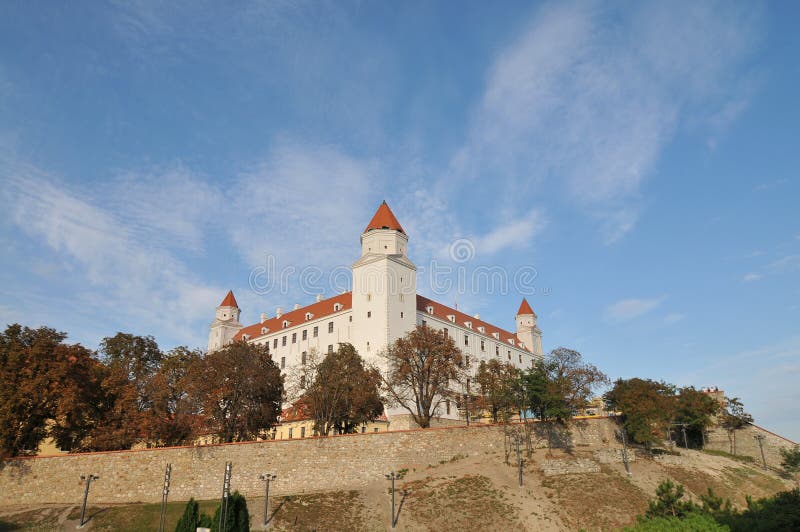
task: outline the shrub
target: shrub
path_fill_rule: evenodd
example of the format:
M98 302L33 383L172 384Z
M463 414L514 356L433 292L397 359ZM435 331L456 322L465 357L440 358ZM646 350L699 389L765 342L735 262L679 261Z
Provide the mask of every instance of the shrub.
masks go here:
M219 526L221 507L218 507L214 515L211 527L212 532L249 532L249 514L246 502L245 497L236 491L228 498L228 507L225 521L221 529Z

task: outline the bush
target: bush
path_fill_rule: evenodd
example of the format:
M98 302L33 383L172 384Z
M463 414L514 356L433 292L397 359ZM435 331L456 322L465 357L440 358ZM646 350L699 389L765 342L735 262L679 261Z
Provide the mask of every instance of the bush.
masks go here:
M719 523L710 515L697 513L690 513L685 518L669 517L661 517L645 519L640 518L639 522L635 526L622 529L626 532L694 532L698 531L711 532L730 532L730 527Z
M225 522L220 530L219 526L221 507L218 507L214 515L211 525L212 532L249 532L249 514L246 502L245 497L236 491L228 498L228 507Z

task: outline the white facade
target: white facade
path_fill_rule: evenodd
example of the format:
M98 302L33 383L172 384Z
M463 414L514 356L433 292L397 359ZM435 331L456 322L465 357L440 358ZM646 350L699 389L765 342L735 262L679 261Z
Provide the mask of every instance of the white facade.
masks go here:
M384 201L361 237L361 256L352 266L353 276L352 291L322 300L319 295L315 303L284 313L279 308L272 319L263 313L258 323L245 327L238 323L239 309L231 307L231 293L217 310L217 317L211 325L208 349L212 351L233 340L244 339L250 342L268 345L272 357L284 372L304 363L304 357L313 350L322 353L337 349L337 343L347 342L352 343L364 359L372 363L380 364L379 354L385 347L410 331L417 325L425 325L448 332L467 358L469 367L474 373L482 360L498 359L522 369L531 367L542 355L541 333L536 322L536 316L524 300L516 317L517 331L513 333L416 294L416 268L407 255L408 237ZM450 413L440 412L443 417L458 417L454 409ZM388 410L390 418L400 410Z

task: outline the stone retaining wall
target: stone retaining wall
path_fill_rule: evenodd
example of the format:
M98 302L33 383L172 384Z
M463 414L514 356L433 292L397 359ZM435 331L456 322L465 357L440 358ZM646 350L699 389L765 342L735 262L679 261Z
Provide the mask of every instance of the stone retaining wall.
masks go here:
M17 459L0 463L0 504L78 503L84 491L79 475L92 473L101 478L92 484L90 499L95 503L156 502L160 500L165 466L172 463L170 500L211 499L219 496L226 461L233 463L231 487L249 497L262 496L263 484L257 477L266 472L278 474L278 480L270 488L276 495L329 490L357 489L393 470L426 467L459 456L473 456L495 451L503 452L508 428L492 425L347 435L325 438L268 441L232 444L96 453ZM568 433L559 430L559 435L567 444L577 446L595 445L613 439L614 420L601 418L576 422ZM536 423L535 432L541 437L543 427Z
M580 458L572 460L562 460L558 459L550 460L544 460L541 464L540 468L545 476L552 476L570 474L600 473L600 465L594 461L589 459Z

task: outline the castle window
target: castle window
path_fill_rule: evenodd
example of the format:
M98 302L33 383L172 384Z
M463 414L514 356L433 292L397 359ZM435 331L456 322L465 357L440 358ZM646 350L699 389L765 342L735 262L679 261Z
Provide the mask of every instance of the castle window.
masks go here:
M522 361L522 356L523 355L519 354L519 362L521 365Z
M314 338L318 337L318 326L314 326L313 330L312 335Z
M293 428L289 428L288 431L288 439L292 439L293 435Z
M307 330L303 330L302 333L302 340L307 340Z
M287 320L284 320L282 323L282 327L284 328L288 327L289 323Z
M273 342L273 349L276 349L278 346L278 338L275 338Z
M335 313L341 310L342 309L342 305L340 303L336 303L333 308Z
M328 323L328 333L333 333L334 331L334 322L332 321Z
M330 354L333 353L333 346L334 345L330 344L328 346L328 351L326 351Z
M300 387L301 389L305 389L306 379L305 375L301 375L300 378Z
M469 368L470 366L470 357L467 355L465 359L466 363L466 367Z
M511 338L508 340L511 345L515 345L515 342L513 338Z
M297 341L297 334L296 332L292 334L292 344L295 344Z
M367 303L368 301L369 303L372 299L371 293L368 293L366 296Z
M448 315L447 318L453 323L455 323L455 315Z
M423 319L422 321L422 325L425 326L427 326L427 324L426 320Z
M483 353L485 350L485 343L483 339L481 339L480 344L480 348Z
M281 357L281 369L284 369L285 367L285 357Z
M313 316L313 314L309 312L308 311L305 315L305 319L306 321L310 320Z
M446 402L446 414L449 415L451 414L451 404L449 399L447 399Z
M305 433L306 429L303 425L303 427L301 427L301 438L305 438Z
M492 335L497 339L499 339L499 333L497 332L493 332Z
M282 346L286 346L287 344L287 338L288 337L284 336L282 338L281 344L282 342Z
M248 341L249 337L247 334L243 334L242 337L242 339L246 341L247 339Z
M368 341L366 345L367 352L368 351L370 351L370 342Z
M433 306L428 306L427 305L426 310L428 314L433 314L434 311Z
M485 327L481 326L478 327L479 332L486 334L485 333Z
M472 322L465 322L465 324L468 329L472 329Z
M352 314L348 317L348 320L351 324L352 322Z
M469 337L466 333L464 336L464 344L465 346L469 346Z
M362 426L361 428L361 432L362 434L366 432L366 426Z
M307 359L307 352L305 351L303 351L301 355L301 363L302 365L306 365Z
M379 428L377 427L376 426L373 430L373 432L377 433L378 431L379 433Z
M371 311L368 311L367 314L367 318L371 318Z
M443 330L443 334L445 338L448 338L448 329L445 327Z
M403 319L404 317L404 312L401 311L400 314L400 318Z
M499 345L495 345L496 356L500 356L499 349Z
M267 334L268 330L268 328L264 327L262 327L261 332L262 335Z
M511 352L509 349L507 353L508 360L511 360Z
M399 294L399 300L400 302L404 302L404 294L400 293L402 294Z

